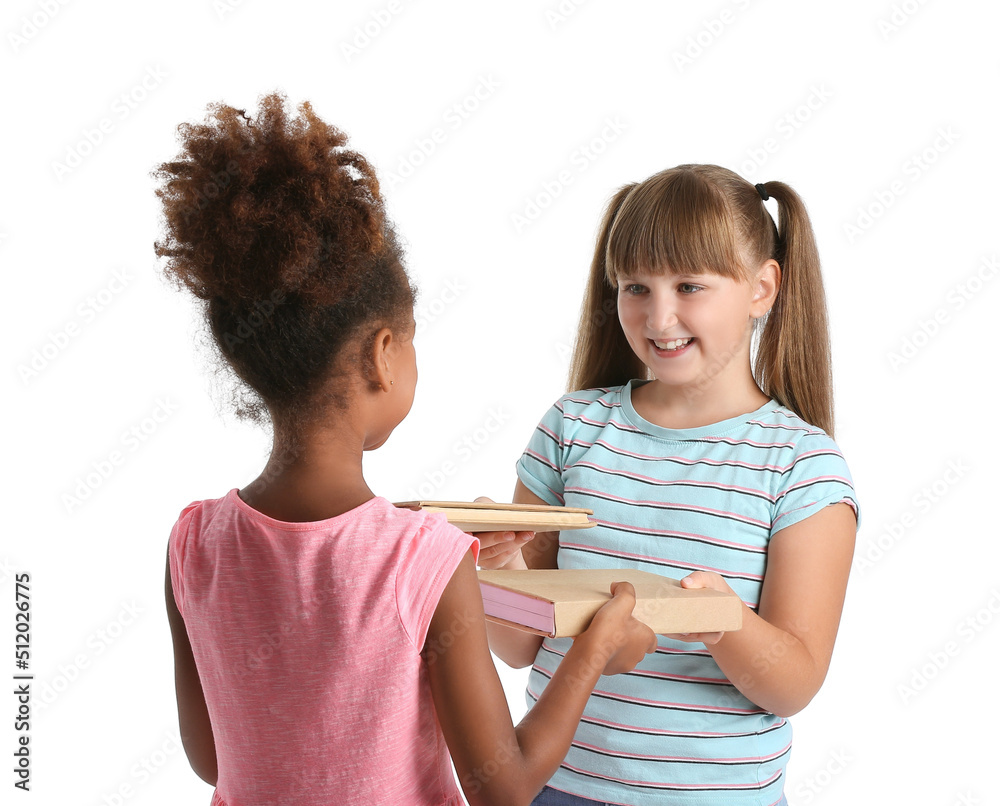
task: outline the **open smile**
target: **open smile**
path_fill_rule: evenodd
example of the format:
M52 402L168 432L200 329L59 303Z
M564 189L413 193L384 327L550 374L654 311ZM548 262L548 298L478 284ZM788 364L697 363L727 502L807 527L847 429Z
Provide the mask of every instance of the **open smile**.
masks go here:
M690 337L665 341L658 341L651 339L648 341L655 347L658 352L665 353L678 353L682 351L692 343L695 339Z

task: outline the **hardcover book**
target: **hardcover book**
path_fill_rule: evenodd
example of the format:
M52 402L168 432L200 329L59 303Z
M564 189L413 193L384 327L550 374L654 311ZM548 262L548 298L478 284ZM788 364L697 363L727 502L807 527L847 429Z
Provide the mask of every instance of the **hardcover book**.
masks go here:
M479 577L485 611L488 620L549 637L573 637L584 631L597 611L611 598L610 588L613 582L626 581L631 582L637 592L634 616L659 634L731 631L741 629L744 605L737 595L708 589L684 589L676 579L636 569L556 569L552 570L479 570Z
M593 527L594 523L588 516L592 514L592 509L526 504L509 504L439 501L410 501L395 503L397 507L444 513L448 521L460 529L469 533L492 531L532 531L537 532L558 531Z

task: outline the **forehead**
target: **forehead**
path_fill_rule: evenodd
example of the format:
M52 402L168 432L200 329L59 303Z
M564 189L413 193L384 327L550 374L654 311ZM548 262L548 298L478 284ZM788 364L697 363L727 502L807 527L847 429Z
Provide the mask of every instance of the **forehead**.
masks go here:
M696 268L692 267L676 268L669 266L659 266L655 267L621 267L616 275L618 280L641 278L653 279L660 278L667 280L690 278L706 278L710 277L729 278L731 274L706 268Z
M701 181L690 182L674 181L638 186L627 196L610 227L605 254L606 273L609 280L639 272L649 276L694 275L715 274L728 277L746 276L744 257L731 211L723 196Z

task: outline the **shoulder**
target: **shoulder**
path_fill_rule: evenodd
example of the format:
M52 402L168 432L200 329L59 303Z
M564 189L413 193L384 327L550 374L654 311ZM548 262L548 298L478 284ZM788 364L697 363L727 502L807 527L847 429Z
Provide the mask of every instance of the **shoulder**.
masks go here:
M784 449L782 495L799 490L810 489L814 491L839 490L854 500L854 483L845 457L837 442L823 430L810 424L785 407L777 405L754 422L761 435L768 435Z
M859 518L860 509L853 479L846 460L839 446L831 436L821 429L808 423L783 406L776 405L773 409L757 419L760 432L774 435L776 445L780 445L779 463L781 470L775 490L776 513L772 525L772 531L776 532L810 516L827 505L842 502L848 504Z
M530 444L537 449L550 450L538 446L552 443L561 448L579 437L590 439L586 435L605 429L609 425L623 427L622 398L623 387L612 387L580 390L570 392L561 396L547 410L536 427Z
M168 564L170 575L173 600L182 613L186 596L185 571L194 568L203 568L206 564L201 558L202 553L203 536L210 530L209 526L215 518L217 512L224 504L226 497L218 499L211 499L193 502L184 507L173 526L168 541ZM235 495L234 489L229 495Z
M196 535L203 531L206 525L215 519L225 509L230 498L236 496L236 490L232 489L227 495L220 498L195 501L183 508L171 531L171 544L186 540L189 536Z
M412 509L406 506L399 506L380 496L376 496L372 501L368 512L369 518L377 528L382 529L387 528L394 532L409 534L415 534L421 531L439 531L447 521L443 514L429 512L422 509Z
M561 396L553 405L551 410L558 411L563 419L587 423L604 424L620 415L622 406L623 385L573 391Z
M449 523L443 514L410 509L396 506L384 498L377 498L372 507L372 525L382 541L387 537L395 539L403 554L412 560L418 556L432 558L447 555L459 556L472 548L478 553L478 540Z
M579 390L569 392L560 397L556 404L565 407L583 406L585 407L592 406L611 407L620 405L621 396L626 386L616 386L612 387L603 387Z
M448 523L443 514L412 510L395 506L384 499L379 499L378 512L393 547L387 556L383 572L391 574L395 595L396 610L402 626L414 648L419 651L424 645L433 616L443 593L463 559L471 549L474 561L478 561L479 540Z
M842 451L832 437L821 429L808 423L788 408L774 402L769 406L765 407L747 420L747 424L757 441L791 450L796 458L812 456L817 457L828 456L846 464Z

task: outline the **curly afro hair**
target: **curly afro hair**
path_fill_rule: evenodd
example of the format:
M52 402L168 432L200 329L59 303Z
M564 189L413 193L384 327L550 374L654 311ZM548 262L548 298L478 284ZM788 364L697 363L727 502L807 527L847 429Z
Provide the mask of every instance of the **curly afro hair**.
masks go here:
M182 148L175 160L161 164L152 174L162 183L155 192L163 203L166 237L155 244L156 255L166 258L165 274L202 301L212 337L226 363L252 391L251 405L236 406L238 414L260 422L270 418L300 424L324 412L327 404L345 405L345 385L327 382L345 375L351 362L367 374L374 334L382 327L404 328L413 312L414 293L404 268L402 251L386 213L374 169L361 154L346 148L347 135L321 120L306 101L298 107L298 117L289 117L284 96L275 92L260 99L256 119L233 107L213 103L203 124L182 124L178 129Z

